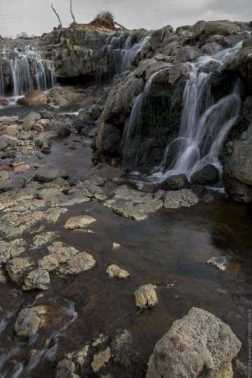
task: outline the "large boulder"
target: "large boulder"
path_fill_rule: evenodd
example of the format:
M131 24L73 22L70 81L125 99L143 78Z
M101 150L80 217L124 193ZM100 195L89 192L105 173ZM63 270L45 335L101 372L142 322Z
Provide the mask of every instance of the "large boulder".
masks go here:
M206 376L210 378L233 378L232 364L232 360L236 357L242 345L229 326L210 313L198 308L192 308L186 316L179 320L174 322L169 331L158 341L150 358L148 365L147 378L197 378L202 376Z
M194 33L194 37L201 38L205 38L209 37L213 35L219 35L226 36L239 33L241 31L241 27L237 23L226 20L222 20L224 21L200 21L195 24L192 29L193 33Z
M215 184L219 181L220 177L220 175L218 169L214 166L210 164L207 164L202 168L198 170L193 173L190 179L190 183L194 185L210 185Z

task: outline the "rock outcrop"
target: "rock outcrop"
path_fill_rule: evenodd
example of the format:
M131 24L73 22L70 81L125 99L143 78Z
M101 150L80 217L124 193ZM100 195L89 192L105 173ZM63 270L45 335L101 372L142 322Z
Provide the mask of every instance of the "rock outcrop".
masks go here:
M196 378L200 376L207 376L213 378L233 377L232 364L232 360L236 357L242 345L229 326L210 313L198 308L192 308L184 318L174 322L170 329L156 345L148 365L147 378L169 378L167 377L179 378L183 377L190 378Z

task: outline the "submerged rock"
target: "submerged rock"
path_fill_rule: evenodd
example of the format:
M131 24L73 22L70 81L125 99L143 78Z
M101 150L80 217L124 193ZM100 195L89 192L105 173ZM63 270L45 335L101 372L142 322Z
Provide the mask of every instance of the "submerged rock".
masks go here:
M96 219L94 217L87 215L80 215L82 216L78 216L70 218L69 218L65 224L65 229L73 230L78 229L84 229L96 222Z
M56 242L48 247L50 254L45 256L39 260L39 268L46 271L50 272L55 271L61 276L73 274L77 274L81 273L91 269L96 265L96 261L91 254L84 251L81 252L73 247L67 245L61 242Z
M47 183L55 180L58 178L66 178L67 176L66 172L61 169L49 167L45 167L38 170L34 178L34 180L39 182L42 183Z
M5 240L0 240L0 265L4 263L15 257L17 257L21 255L25 252L26 248L26 242L22 239L16 239L14 240L9 242L3 241Z
M34 236L33 241L33 246L34 248L38 248L43 246L49 243L50 242L54 241L57 237L58 236L57 233L53 232L45 232L47 233L42 233Z
M96 261L93 257L93 256L85 252L80 252L69 260L64 263L64 264L60 265L57 271L60 275L79 274L79 273L87 271L91 269L96 265Z
M113 361L128 369L133 369L132 362L134 361L134 357L135 351L133 347L133 337L131 333L126 329L121 331L117 331L116 335L113 339L111 345L112 352L113 356Z
M130 275L130 273L125 270L120 268L118 265L112 264L107 267L106 272L109 276L110 278L114 278L125 279L129 277Z
M199 201L198 197L191 190L187 189L183 189L179 191L171 191L166 193L164 201L164 207L167 209L176 209L184 207L190 207L196 205Z
M115 213L130 219L133 219L139 221L146 219L149 214L154 212L158 210L163 207L163 202L161 198L162 192L157 193L154 195L147 193L143 193L129 188L125 186L120 186L115 192L115 196L111 199L105 202L105 206L113 209Z
M236 357L242 345L229 326L210 313L198 308L192 308L187 315L183 318L174 322L171 328L155 346L153 353L148 364L147 378L179 378L184 377L197 378L203 374L212 378L229 377L233 377L231 361Z
M147 284L147 285L140 286L135 292L135 300L136 306L142 309L154 307L158 302L158 298L156 290L156 286L151 284Z
M42 290L46 290L49 288L50 284L50 276L48 271L41 269L38 269L31 271L25 278L23 286L22 285L23 290L29 291L32 290L37 289Z
M26 257L22 258L23 257L16 257L11 260L7 263L6 268L8 274L12 281L16 282L17 283L21 280L25 273L32 268L34 264L30 258Z
M34 307L29 307L22 310L20 312L18 315L15 325L15 330L18 336L27 337L31 338L32 337L36 335L39 330L45 323L46 322L47 308L46 306L36 306Z

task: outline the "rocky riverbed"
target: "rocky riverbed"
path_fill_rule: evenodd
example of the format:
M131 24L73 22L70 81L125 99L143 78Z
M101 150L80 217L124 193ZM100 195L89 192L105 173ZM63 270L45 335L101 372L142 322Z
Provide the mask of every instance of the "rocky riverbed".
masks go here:
M76 378L80 377L171 378L191 377L238 378L247 376L249 346L247 329L251 311L252 273L251 268L252 228L250 190L250 79L250 24L225 22L201 23L174 31L170 26L156 32L97 29L94 25L73 25L67 30L55 30L35 42L41 49L41 54L55 64L56 77L61 84L45 91L35 90L14 106L3 102L0 113L0 376L5 378L36 377ZM211 89L214 93L213 99L229 96L229 85L224 84L225 79L237 78L238 72L242 81L241 108L232 129L223 144L220 156L221 167L208 164L191 175L183 174L173 175L161 182L148 180L150 170L160 159L169 138L177 138L183 104L182 100L190 64L203 53L214 54L224 47L230 48L232 61L226 61L222 69L211 76ZM134 139L128 127L132 119L139 121ZM241 42L238 54L233 56L233 47ZM114 67L120 54L120 67ZM217 57L210 65L219 64ZM143 121L147 132L142 134ZM138 168L137 176L131 168ZM141 113L136 109L141 102Z

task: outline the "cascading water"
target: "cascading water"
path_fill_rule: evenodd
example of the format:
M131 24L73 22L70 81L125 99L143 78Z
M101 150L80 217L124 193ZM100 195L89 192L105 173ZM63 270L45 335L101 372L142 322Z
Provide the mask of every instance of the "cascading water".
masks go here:
M133 43L132 42L132 38L133 37L129 36L126 41L123 49L122 50L122 56L121 71L124 71L128 69L134 61L137 55L143 48L149 39L151 37L147 36L146 37L141 39L139 42Z
M240 97L239 82L235 83L234 87L231 93L216 101L211 92L211 81L212 73L206 67L212 62L217 68L217 72L220 72L222 66L237 53L242 45L242 43L238 43L235 47L221 51L213 57L205 56L199 58L197 62L191 64L191 69L189 77L184 90L183 101L183 109L180 128L178 136L168 144L164 152L162 161L158 166L154 168L152 174L148 176L141 176L139 172L134 172L132 176L144 181L161 182L174 175L185 174L189 180L193 173L201 169L210 164L214 166L221 172L222 168L219 158L223 145L228 133L237 120L240 112L240 106L241 102ZM142 97L145 94L140 94L136 100L131 114L128 131L125 133L124 148L128 148L136 119L141 112Z
M17 49L11 50L4 50L0 59L0 94L3 96L12 96L17 97L31 92L36 89L43 90L49 89L55 85L55 74L52 62L42 58L39 52L30 46L26 46L23 51Z
M129 35L125 40L125 36L113 36L108 44L101 50L103 54L106 53L112 58L112 69L113 73L121 73L129 69L134 62L135 58L136 58L138 53L142 50L148 41L150 37L148 36L143 36Z

